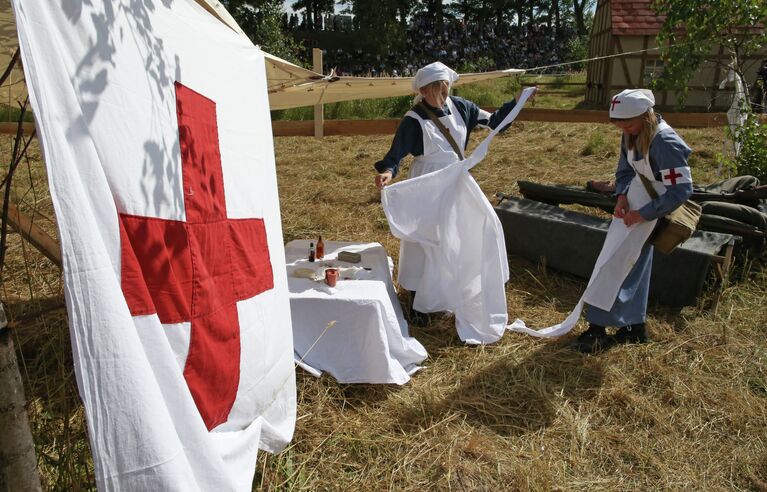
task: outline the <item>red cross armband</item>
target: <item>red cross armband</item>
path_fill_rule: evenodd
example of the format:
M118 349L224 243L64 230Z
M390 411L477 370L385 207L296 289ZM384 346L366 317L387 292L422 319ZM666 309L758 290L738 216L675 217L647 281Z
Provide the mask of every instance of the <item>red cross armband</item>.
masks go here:
M686 166L684 167L680 167L660 170L663 185L668 186L673 186L679 184L692 183L691 172L690 167Z

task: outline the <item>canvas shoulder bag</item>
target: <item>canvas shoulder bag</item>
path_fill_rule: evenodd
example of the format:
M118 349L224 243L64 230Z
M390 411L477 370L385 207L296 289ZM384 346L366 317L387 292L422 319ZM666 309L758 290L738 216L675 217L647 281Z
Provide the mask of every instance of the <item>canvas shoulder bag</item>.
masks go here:
M702 207L698 204L688 199L673 211L663 217L659 218L655 228L648 241L659 251L664 254L669 254L678 246L691 237L696 229L702 213ZM637 172L647 192L653 200L659 197L649 180L642 174ZM648 158L649 160L649 148L648 150Z

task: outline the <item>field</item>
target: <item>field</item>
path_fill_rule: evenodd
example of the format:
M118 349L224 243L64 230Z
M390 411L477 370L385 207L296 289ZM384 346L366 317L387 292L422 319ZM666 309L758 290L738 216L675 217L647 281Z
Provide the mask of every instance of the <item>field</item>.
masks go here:
M464 347L456 337L452 319L446 318L410 331L430 352L424 369L406 386L340 385L327 376L317 379L297 369L298 419L293 443L278 456L260 455L254 488L277 490L767 490L767 276L758 261L752 264L743 281L726 285L718 310L708 309L711 289L697 307L675 311L651 304L648 324L653 343L618 348L598 356L583 356L561 348L562 340L542 341L510 333L494 346ZM92 464L73 373L60 276L56 268L13 233L3 276L3 301L12 321L42 475L47 490L83 490L93 488ZM373 182L373 163L387 151L391 136L275 139L284 241L318 236L332 240L379 241L396 260L398 245L390 233ZM549 183L582 184L588 179L610 179L617 159L618 134L608 125L523 123L496 138L489 156L472 172L489 198L497 191L517 194L515 180L526 179ZM561 322L579 297L586 283L522 259L511 257L511 279L506 288L510 317L521 317L536 327ZM14 181L15 198L51 233L56 233L39 150L33 145L29 161L23 163ZM716 154L722 151L723 133L720 129L679 130L695 152L691 160L694 179L705 182L717 180ZM3 139L1 151L6 163L10 142ZM477 131L474 143L486 134Z

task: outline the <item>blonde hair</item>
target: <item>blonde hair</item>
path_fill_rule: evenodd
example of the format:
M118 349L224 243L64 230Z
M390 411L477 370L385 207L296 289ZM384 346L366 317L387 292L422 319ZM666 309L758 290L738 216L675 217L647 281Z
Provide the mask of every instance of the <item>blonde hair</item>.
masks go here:
M649 110L638 118L642 118L643 124L642 129L638 135L627 135L626 140L627 148L631 150L635 149L642 155L646 157L652 139L655 133L658 123L656 115L652 109Z
M421 91L431 94L435 96L441 93L443 86L447 87L449 93L451 87L449 81L445 80L439 80L428 84L424 86L419 89L419 94L416 95L414 99L414 104L419 103L424 97Z

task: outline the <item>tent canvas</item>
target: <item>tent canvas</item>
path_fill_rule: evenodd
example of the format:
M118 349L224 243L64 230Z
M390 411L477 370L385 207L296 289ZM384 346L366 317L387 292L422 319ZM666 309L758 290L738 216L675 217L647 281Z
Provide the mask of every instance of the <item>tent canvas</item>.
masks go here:
M212 19L194 0L176 0L153 5L127 0L104 0L77 4L12 0L24 65L62 245L64 285L75 372L86 415L97 483L100 489L251 490L257 449L279 452L290 440L295 422L295 385L290 315L263 54L246 39Z

